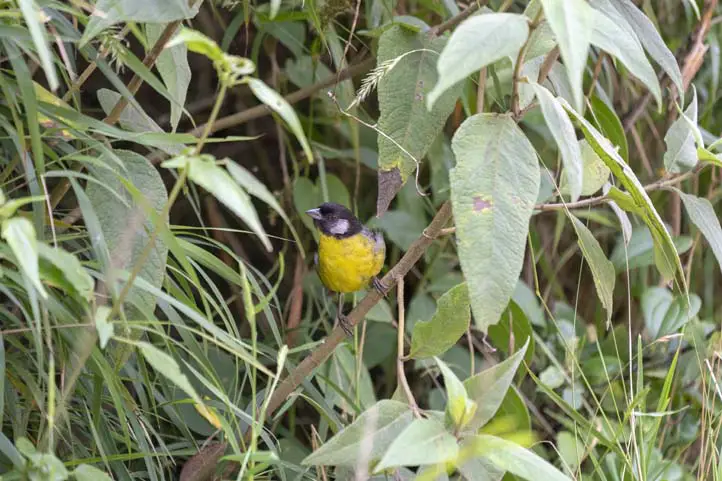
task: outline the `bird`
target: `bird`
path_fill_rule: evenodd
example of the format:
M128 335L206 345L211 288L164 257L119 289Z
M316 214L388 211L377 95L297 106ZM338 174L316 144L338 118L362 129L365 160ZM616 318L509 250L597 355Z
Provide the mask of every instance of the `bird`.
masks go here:
M351 322L343 313L343 294L359 291L371 284L384 296L387 289L377 276L384 265L386 248L383 235L364 226L348 208L340 204L329 202L325 202L315 208L305 211L312 219L320 234L318 250L313 258L321 281L328 291L337 293L339 298L337 316L338 322L347 335L351 334Z

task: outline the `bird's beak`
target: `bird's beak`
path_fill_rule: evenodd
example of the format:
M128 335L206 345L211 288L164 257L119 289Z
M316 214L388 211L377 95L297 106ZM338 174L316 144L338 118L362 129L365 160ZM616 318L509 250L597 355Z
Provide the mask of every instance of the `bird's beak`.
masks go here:
M319 208L316 208L305 211L305 213L315 220L321 220L322 216Z

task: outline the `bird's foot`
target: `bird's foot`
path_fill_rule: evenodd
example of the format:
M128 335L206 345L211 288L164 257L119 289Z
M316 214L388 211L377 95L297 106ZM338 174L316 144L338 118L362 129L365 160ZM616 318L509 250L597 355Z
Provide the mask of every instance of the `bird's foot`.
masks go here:
M377 277L374 277L372 280L373 287L377 290L378 293L385 297L386 297L388 291L388 287Z
M349 337L353 334L352 329L352 325L351 321L346 315L339 313L337 317L338 322L340 326Z

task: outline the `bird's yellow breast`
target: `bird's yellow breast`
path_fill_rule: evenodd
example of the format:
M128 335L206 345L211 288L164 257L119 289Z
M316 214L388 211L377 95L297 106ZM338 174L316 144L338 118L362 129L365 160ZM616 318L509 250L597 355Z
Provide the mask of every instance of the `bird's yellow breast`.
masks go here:
M341 239L321 233L319 242L318 261L318 270L320 279L328 289L335 292L346 293L355 292L367 286L373 277L379 273L383 265L385 256L385 250L382 243L378 245L376 240L363 233Z

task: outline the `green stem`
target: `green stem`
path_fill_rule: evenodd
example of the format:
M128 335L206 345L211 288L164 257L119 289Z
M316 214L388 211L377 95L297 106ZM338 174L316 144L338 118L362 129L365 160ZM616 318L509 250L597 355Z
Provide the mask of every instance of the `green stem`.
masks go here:
M205 125L205 128L195 148L195 155L199 155L212 129L214 123L217 118L228 87L228 80L224 78L222 73L222 78L219 92L208 120Z

